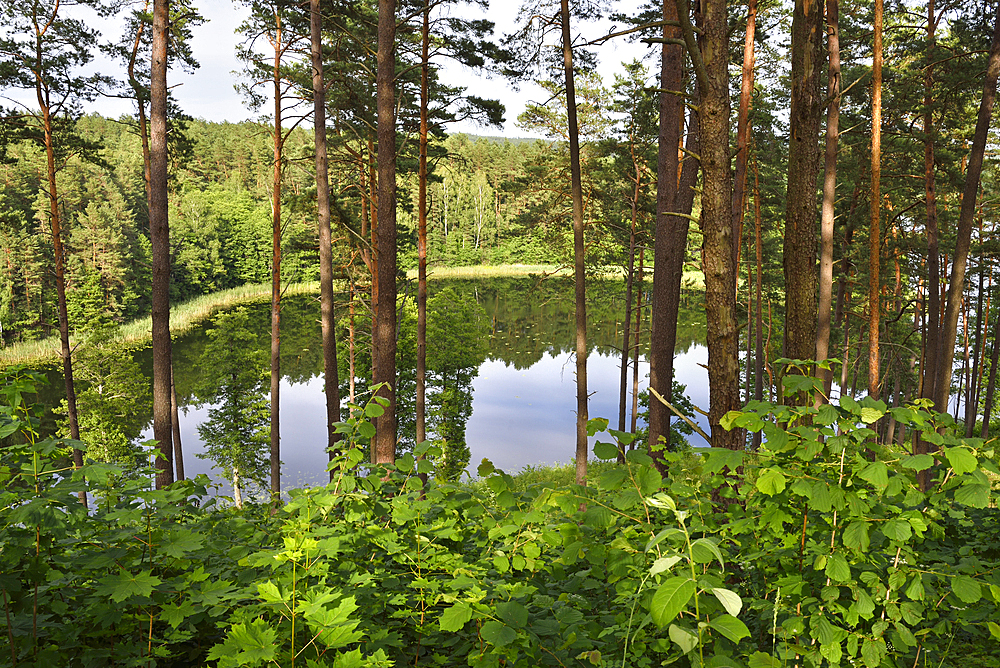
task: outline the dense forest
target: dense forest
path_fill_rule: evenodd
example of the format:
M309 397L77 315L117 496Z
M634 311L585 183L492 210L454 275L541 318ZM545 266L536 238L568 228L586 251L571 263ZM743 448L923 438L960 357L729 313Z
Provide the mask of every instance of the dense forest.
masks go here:
M191 0L151 0L141 5L31 0L0 4L0 175L0 332L5 349L57 337L61 405L44 405L39 372L11 366L0 389L0 517L1 665L442 666L676 665L696 667L1000 665L1000 565L995 400L1000 352L1000 277L996 277L996 94L1000 65L1000 2L949 4L681 1L635 7L602 0L527 0L511 11L517 29L501 36L481 17L487 0L377 0L243 1L234 83L263 121L234 124L193 120L171 94L171 72L198 69L190 31L203 21ZM575 457L570 479L513 477L484 460L470 481L465 435L476 368L512 331L495 328L501 295L473 296L428 276L436 267L545 264L528 282L534 298L546 299L552 267L571 275L572 302L545 311L571 337L576 391ZM324 378L325 439L329 486L283 491L280 379L307 366ZM505 107L447 82L447 61L511 82L535 81L547 97L519 114L517 125L545 140L516 141L448 132L458 119L501 127ZM200 372L179 378L170 320L191 300L258 283L269 286L266 334L253 305L219 311L197 350ZM210 493L207 478L185 479L177 394L196 396L211 409L199 435L233 489L232 504ZM621 356L619 426L589 414L588 352L597 348ZM674 358L704 316L709 406L692 407L675 379ZM604 81L595 66L617 39L645 43L649 53ZM132 99L136 114L114 119L84 112L100 95ZM149 349L137 352L120 338L127 324L148 316ZM639 353L651 365L644 424L637 422ZM318 285L318 319L286 293L305 283ZM121 18L122 34L102 36L80 11ZM600 17L616 25L607 35L585 32ZM699 430L711 447L693 449L683 435ZM316 319L322 342L298 345ZM118 69L94 74L98 51ZM612 332L597 318L618 309ZM709 418L705 431L690 419L696 409ZM540 354L524 340L519 358ZM137 443L150 422L152 443Z

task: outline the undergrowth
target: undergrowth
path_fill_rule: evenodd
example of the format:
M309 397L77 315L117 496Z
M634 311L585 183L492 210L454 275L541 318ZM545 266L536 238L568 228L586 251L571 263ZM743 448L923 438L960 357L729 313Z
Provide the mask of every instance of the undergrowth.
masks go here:
M628 450L625 465L612 464L624 435L614 431L593 450L602 463L587 487L525 475L520 482L484 461L479 485L420 481L437 453L424 445L388 467L363 468L364 453L381 405L358 406L339 428L345 443L329 486L291 491L288 503L232 509L207 496L205 476L157 491L114 466L94 462L74 471L67 455L74 442L38 437L36 408L26 402L36 377L19 371L6 381L0 429L3 438L0 512L0 665L21 666L512 666L656 666L766 668L801 666L996 666L1000 647L999 519L987 473L997 473L993 444L954 436L948 418L917 406L890 409L874 401L813 408L754 404L727 417L727 426L765 432L765 444L756 454L710 449L664 454L669 473L663 477L646 451ZM880 447L870 425L889 414L939 447L935 454L915 455ZM926 492L916 485L917 471L930 471L932 484ZM76 500L80 490L90 493L88 509Z

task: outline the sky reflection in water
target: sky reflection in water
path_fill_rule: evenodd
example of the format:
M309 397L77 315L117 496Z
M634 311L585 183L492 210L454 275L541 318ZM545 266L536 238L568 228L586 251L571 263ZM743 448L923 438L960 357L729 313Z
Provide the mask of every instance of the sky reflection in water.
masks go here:
M473 412L467 426L467 440L471 453L469 470L473 475L482 458L488 458L498 467L513 473L528 465L565 463L573 460L575 449L576 391L574 362L570 352L555 355L547 354L529 368L520 370L500 360L488 360L479 367L479 375L473 380ZM322 377L314 377L307 382L292 384L283 379L281 389L282 488L325 484L327 456L325 452L325 401ZM588 358L589 410L591 417L607 417L614 428L617 424L618 408L619 358L592 352ZM707 364L707 349L696 345L675 357L676 377L687 386L687 394L697 407L708 409L707 370L702 365ZM213 474L212 462L195 457L204 447L198 435L197 425L207 419L208 406L184 408L180 419L187 477L202 473ZM640 359L640 382L642 389L648 385L648 363ZM700 427L707 430L707 419L699 414ZM700 437L694 436L691 443L701 446ZM222 493L230 493L224 485Z

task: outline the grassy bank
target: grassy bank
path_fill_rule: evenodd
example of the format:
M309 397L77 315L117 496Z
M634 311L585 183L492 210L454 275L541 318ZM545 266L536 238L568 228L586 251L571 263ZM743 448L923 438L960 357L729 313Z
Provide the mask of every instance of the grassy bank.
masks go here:
M170 318L171 332L174 336L182 334L199 322L211 316L215 311L241 304L270 299L271 284L248 285L197 297L172 308ZM35 366L59 359L60 338L56 335L40 340L18 343L0 351L0 367L22 364ZM137 345L147 343L151 337L151 317L147 316L124 324L119 328L113 340L128 344ZM319 292L319 282L291 284L285 289L284 296ZM71 348L79 344L79 338L71 335L70 342Z

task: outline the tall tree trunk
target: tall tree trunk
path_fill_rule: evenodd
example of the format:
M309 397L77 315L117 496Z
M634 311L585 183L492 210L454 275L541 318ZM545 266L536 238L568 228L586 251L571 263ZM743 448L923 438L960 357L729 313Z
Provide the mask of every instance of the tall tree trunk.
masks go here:
M631 321L633 289L635 281L636 228L638 217L638 202L641 185L641 169L636 155L634 142L630 137L630 150L632 157L634 170L633 189L631 204L631 220L627 269L626 274L626 307L624 319L624 328L621 361L621 370L619 400L619 431L625 431L629 358L631 351ZM624 464L624 452L620 447L619 462ZM636 349L638 346L638 326L636 332Z
M816 301L816 232L817 216L816 185L819 168L819 130L824 104L820 88L823 58L823 5L815 0L795 0L791 32L791 94L790 133L783 257L786 298L784 355L793 359L810 359L815 353L817 312Z
M418 247L417 334L416 389L416 443L420 445L425 439L426 365L427 250L427 158L428 136L429 60L429 28L430 0L425 0L423 10L421 68L419 158L418 173Z
M756 270L755 291L756 299L754 369L754 400L763 402L763 382L765 355L763 340L762 311L762 223L760 199L759 170L758 160L755 155L754 170L754 193ZM761 431L754 431L751 448L755 451L759 449L762 439Z
M991 356L990 369L984 403L983 423L981 431L981 438L986 439L989 437L990 420L993 409L996 385L997 367L1000 362L1000 308L998 308L995 318L991 348Z
M587 333L583 199L578 124L577 119L569 6L568 0L561 0L561 23L563 58L565 80L571 167L571 188L573 212L575 301L577 414L576 435L576 483L582 485L586 484L588 452L588 438L587 427L588 417L587 366Z
M173 370L173 366L171 364L171 378L170 382L171 402L171 418L175 473L175 480L185 480L185 474L180 429L179 410Z
M972 354L972 366L967 385L965 403L965 434L967 438L972 438L974 431L976 414L978 407L978 382L980 355L983 336L984 319L983 302L984 274L982 265L980 266L977 293L976 324Z
M395 0L378 0L377 96L378 176L377 229L377 245L373 254L377 267L374 281L377 292L373 297L376 319L372 337L373 382L382 386L377 393L388 401L384 412L377 420L377 432L373 442L373 463L394 463L395 456L397 424L396 417L396 248L396 174L395 157L396 149L395 106Z
M167 199L168 158L167 153L167 50L169 15L169 0L154 0L153 9L152 60L150 95L150 236L152 260L152 305L151 310L153 366L153 434L162 455L156 462L156 488L161 488L173 482L171 410L170 406L171 346L169 323L169 291L170 269L169 229Z
M933 74L936 43L935 34L938 18L935 14L935 0L927 0L927 33L926 56L927 64L924 70L924 99L923 122L924 145L925 224L927 240L927 254L926 258L928 273L927 323L923 334L924 342L924 359L921 370L922 378L921 397L934 400L938 359L940 348L940 292L941 280L938 219L937 215L934 161L934 131L932 111L934 88ZM926 444L919 440L914 442L918 453L927 452Z
M320 0L310 0L310 31L316 176L320 275L321 327L324 368L324 389L326 402L327 442L328 457L332 460L336 454L336 445L339 438L334 425L340 421L340 394L337 355L335 310L334 305L331 217L326 124L325 91L322 51L322 17L320 9ZM335 474L331 469L330 476L331 482Z
M739 241L742 237L742 230L749 150L749 139L750 129L749 114L751 106L754 81L754 69L755 59L754 44L757 9L757 0L748 0L748 11L744 47L740 98L737 121L737 147L732 207L733 211L733 239L734 267L739 265Z
M880 278L881 244L880 211L881 202L880 187L881 161L881 104L883 51L882 46L883 0L875 0L872 97L871 173L872 177L872 192L870 201L871 215L869 239L870 243L869 272L869 378L868 393L871 398L878 399L880 391L880 362L879 335L881 310L880 305Z
M283 51L283 37L280 13L275 9L274 60L272 79L274 100L272 209L272 267L270 363L270 489L272 500L277 500L280 493L280 326L281 292L281 213L283 144L282 127L281 58Z
M684 101L681 97L684 48L667 40L677 40L681 35L680 28L675 25L678 20L678 5L672 0L663 0L663 40L661 50L660 97L657 178L657 213L654 244L652 300L650 342L650 387L666 398L671 398L677 313L679 306L680 278L682 272L689 223L688 219L673 216L678 185L680 132ZM670 410L658 401L650 400L649 405L649 446L653 449L662 435L666 440L666 448L670 448L669 437ZM678 243L683 236L685 244Z
M829 102L827 114L823 195L821 214L821 242L818 289L818 310L815 355L817 361L829 358L831 328L833 272L833 246L835 213L841 72L839 41L839 0L827 0L826 5L827 12L826 21L828 37L829 69L827 95ZM816 396L816 403L825 402L829 396L832 383L832 369L819 369L819 374L824 382L824 393Z
M70 345L65 275L65 251L62 239L61 218L56 176L54 135L47 90L44 94L41 84L36 83L36 92L42 116L47 168L47 180L51 234L53 243L61 356L67 402L67 414L71 438L78 441L80 437L78 415ZM73 453L74 468L83 467L83 455L81 450L74 448ZM86 507L87 503L86 491L82 491L78 495L81 503Z
M630 433L636 433L638 412L639 382L639 351L641 340L641 329L643 302L644 268L644 245L639 249L639 261L638 272L639 280L635 311L635 341L632 354L632 367L633 371L632 386L632 402L630 426Z
M974 136L966 171L966 178L956 235L956 244L950 278L946 312L943 322L936 387L935 408L942 412L946 409L949 395L959 310L965 281L965 270L971 242L971 236L989 126L1000 73L1000 4L998 2L996 20L989 56L985 83Z
M699 118L702 176L701 218L700 223L703 239L703 270L705 277L705 302L707 329L710 409L709 419L713 447L741 450L744 446L742 430L726 431L721 425L722 418L730 411L739 409L738 331L736 313L736 275L733 250L732 199L729 141L730 104L729 91L727 13L726 0L704 0L701 4L700 22L701 32L696 44L685 0L678 0L678 14L694 65L699 91Z

